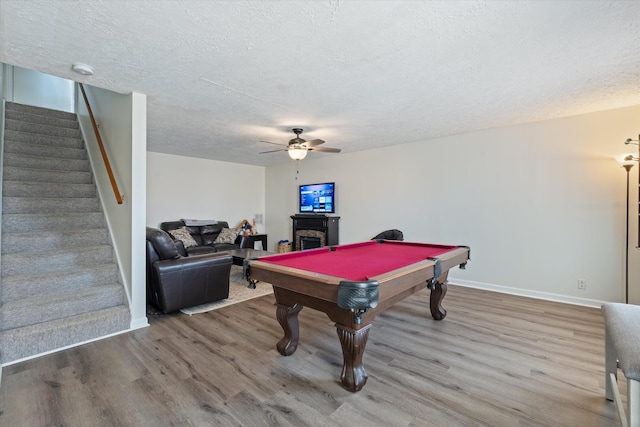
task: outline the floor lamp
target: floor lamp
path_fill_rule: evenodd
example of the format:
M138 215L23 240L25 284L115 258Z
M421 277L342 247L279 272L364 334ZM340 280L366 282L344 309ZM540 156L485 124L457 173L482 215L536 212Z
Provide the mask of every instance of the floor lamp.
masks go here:
M625 168L627 176L626 181L627 188L626 191L626 197L627 201L626 206L626 243L625 252L626 256L625 263L625 290L626 292L625 301L628 305L628 293L629 249L629 173L634 164L640 160L640 134L636 140L629 138L624 141L624 145L638 145L638 153L627 154L623 158L619 158L621 166ZM638 214L638 222L637 227L638 239L636 247L640 249L640 211ZM640 192L640 173L638 176L638 187ZM640 208L640 195L639 193L637 207Z
M626 162L621 165L626 171L626 229L625 236L626 234L625 254L625 303L628 304L629 300L629 288L628 284L629 280L629 173L634 164L632 160L627 158L628 156L624 158Z

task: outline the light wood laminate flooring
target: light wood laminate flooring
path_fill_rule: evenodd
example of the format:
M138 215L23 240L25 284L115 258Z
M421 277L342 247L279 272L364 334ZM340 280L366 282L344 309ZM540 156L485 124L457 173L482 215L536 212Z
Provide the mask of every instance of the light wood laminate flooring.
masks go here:
M203 314L150 316L150 327L3 368L0 392L0 426L474 426L618 426L614 404L604 399L604 326L599 309L526 298L450 285L443 303L449 314L443 321L432 321L429 309L429 291L425 289L390 308L375 319L364 354L364 365L370 378L361 392L351 393L340 386L341 350L334 325L324 314L307 308L299 314L301 342L293 356L282 357L274 347L283 334L275 316L274 296L270 295ZM625 400L624 380L620 387Z

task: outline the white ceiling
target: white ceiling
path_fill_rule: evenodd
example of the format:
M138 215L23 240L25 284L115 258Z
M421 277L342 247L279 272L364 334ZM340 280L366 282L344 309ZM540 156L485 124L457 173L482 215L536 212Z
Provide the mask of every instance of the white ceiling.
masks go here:
M259 140L286 143L292 136L291 127L304 127L306 139L321 138L328 147L341 148L343 153L490 128L640 104L640 1L313 1L79 0L0 0L0 62L31 69L123 93L134 91L148 95L148 150L181 155L265 166L289 161L286 153L256 154L275 148ZM95 68L95 75L86 78L70 71L72 62L88 63ZM308 158L339 154L310 153Z

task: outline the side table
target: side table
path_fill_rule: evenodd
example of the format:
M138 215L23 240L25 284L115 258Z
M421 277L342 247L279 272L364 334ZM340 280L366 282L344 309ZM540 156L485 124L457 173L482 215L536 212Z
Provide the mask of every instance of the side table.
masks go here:
M265 251L268 250L267 241L267 234L253 234L255 235L242 236L241 247L242 249L247 248L254 249L255 242L261 242L262 246L261 250Z

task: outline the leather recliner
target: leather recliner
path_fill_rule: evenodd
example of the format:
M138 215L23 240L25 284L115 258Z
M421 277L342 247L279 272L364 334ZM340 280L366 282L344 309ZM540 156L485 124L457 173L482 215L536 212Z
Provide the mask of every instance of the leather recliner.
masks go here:
M173 239L165 232L156 228L146 227L147 280L147 302L159 308L163 313L167 313L228 298L229 292L229 277L233 258L225 252L188 256L181 256Z

